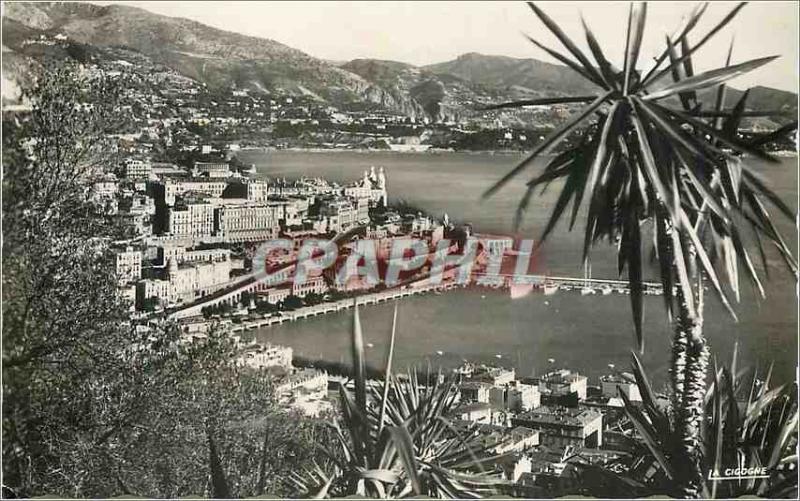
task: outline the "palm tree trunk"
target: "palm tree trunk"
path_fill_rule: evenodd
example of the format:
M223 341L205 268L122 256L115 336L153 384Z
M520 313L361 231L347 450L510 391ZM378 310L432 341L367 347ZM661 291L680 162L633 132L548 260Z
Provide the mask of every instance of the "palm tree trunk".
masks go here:
M671 375L673 387L673 408L675 428L678 440L678 457L675 462L677 478L675 495L690 498L698 498L702 495L703 479L700 462L701 431L703 424L705 408L704 403L707 387L706 383L709 353L706 341L703 335L703 284L701 275L697 269L694 248L688 248L686 254L687 268L692 279L693 309L679 286L677 292L678 311L673 341Z

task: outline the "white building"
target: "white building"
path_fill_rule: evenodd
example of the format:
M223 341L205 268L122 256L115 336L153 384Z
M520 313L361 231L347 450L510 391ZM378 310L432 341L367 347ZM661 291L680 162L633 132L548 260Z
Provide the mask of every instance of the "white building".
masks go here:
M491 387L489 401L494 409L503 410L508 410L514 412L520 412L538 408L541 404L541 396L538 387L514 381L513 383L503 386L495 386Z
M210 237L214 232L214 206L208 202L202 201L195 201L191 202L178 202L172 207L167 210L167 219L166 232L173 236L180 237L197 238Z
M587 377L578 374L566 369L562 369L553 371L542 376L533 379L534 382L538 383L540 393L547 393L554 396L566 396L572 393L577 393L579 400L585 400L587 389Z
M225 162L194 162L194 168L196 173L201 176L212 178L224 178L229 177L231 173L229 164Z
M142 272L142 255L141 251L133 249L134 248L129 246L124 250L119 250L114 252L115 256L115 268L118 281L121 285L130 282L140 280Z
M124 174L127 179L137 180L147 180L150 176L152 172L152 167L150 161L132 158L127 158L123 164L124 170Z
M228 242L241 242L267 240L276 237L280 228L279 223L284 211L283 205L266 202L252 202L244 200L239 202L231 202L225 201L216 208L214 219L214 233Z
M175 259L171 259L167 266L167 274L165 279L150 279L140 280L137 284L137 304L142 305L146 300L157 298L161 304L167 305L190 302L198 298L222 288L230 281L231 261L227 260L202 263L186 263L179 265Z
M244 348L239 360L244 364L254 368L282 367L288 369L292 368L293 349L290 347L268 344L264 345L255 344Z
M601 377L601 388L603 396L611 398L618 398L620 390L631 402L641 402L642 400L638 386L635 381L633 374L627 373L608 375Z
M321 201L320 215L326 218L328 222L328 227L329 231L340 232L345 231L353 227L357 221L357 210L349 200L341 198L334 198Z
M302 298L309 294L324 294L327 290L327 286L325 282L324 277L320 275L321 276L307 278L304 283L298 284L293 281L291 291L292 295Z
M193 178L184 180L167 179L155 185L156 197L162 198L164 203L168 206L174 205L178 197L187 193L201 193L211 197L218 198L222 196L225 189L229 184L223 180L214 180Z

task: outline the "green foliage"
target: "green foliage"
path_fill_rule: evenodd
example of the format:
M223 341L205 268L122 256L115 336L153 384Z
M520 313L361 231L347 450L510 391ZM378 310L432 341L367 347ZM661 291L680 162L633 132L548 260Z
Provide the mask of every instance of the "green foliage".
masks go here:
M271 377L237 364L238 350L224 330L212 329L203 339L185 339L176 324L136 325L118 295L113 256L109 244L116 231L92 200L92 181L112 164L107 134L116 131L116 89L102 78L90 80L79 69L66 67L45 71L27 95L32 111L3 118L3 468L4 496L113 497L121 494L163 498L212 493L207 465L209 436L218 444L219 466L223 471L237 469L254 472L229 485L231 491L249 495L266 492L285 493L288 486L282 481L294 467L293 458L312 457L316 437L310 424L283 412L271 401ZM268 461L260 461L264 434L291 439L272 441Z
M797 463L798 423L797 388L794 383L771 387L770 370L763 382L755 372L749 382L742 377L743 371L736 374L736 354L730 366L715 369L714 381L706 397L706 418L701 440L701 459L703 471L719 476L727 469L739 467L767 467L767 478L750 478L738 481L708 479L708 474L703 476L702 496L708 498L733 498L749 495L771 498L797 498ZM583 484L590 494L602 497L646 496L656 494L682 495L675 480L676 472L681 470L680 438L674 413L659 406L638 357L633 353L633 370L642 399L642 405L634 404L621 392L627 416L636 431L637 441L633 441L628 451L633 457L626 462L630 465L654 464L655 474L644 476L645 467L633 469L624 474L616 473L614 464L599 467L581 466Z
M452 378L426 377L422 383L415 371L406 378L391 374L397 315L396 309L383 385L369 385L367 379L364 347L359 314L356 306L352 333L353 377L354 392L340 386L341 417L333 424L336 442L333 448L326 448L328 463L324 466L317 464L294 477L301 497L318 497L356 495L383 498L398 498L419 495L447 498L479 497L494 493L503 483L497 476L484 474L477 457L487 452L470 431L460 435L450 423L449 418L457 403L457 380Z

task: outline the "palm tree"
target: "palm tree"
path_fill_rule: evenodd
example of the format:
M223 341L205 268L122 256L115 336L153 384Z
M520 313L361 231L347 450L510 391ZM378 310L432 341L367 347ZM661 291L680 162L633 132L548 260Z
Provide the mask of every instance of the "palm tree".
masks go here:
M737 370L737 350L735 345L731 365L716 369L705 400L707 421L701 445L705 470L712 474L703 478L703 498L734 498L746 495L754 495L769 498L797 498L797 466L798 408L796 383L773 386L770 366L762 382L756 369L749 381L742 376L749 370ZM617 458L602 466L578 462L579 481L589 493L601 497L644 497L668 491L681 458L675 455L675 427L670 416L658 404L643 367L637 356L632 353L632 370L642 398L641 406L632 404L625 393L621 393L630 423L642 437L642 441L622 441L622 448L628 453L623 459ZM721 476L732 464L746 468L765 467L767 475L747 475L740 481L720 481ZM651 464L656 466L656 473L651 475Z
M302 496L319 498L329 496L359 495L375 498L397 498L425 495L441 498L476 498L493 494L505 484L499 476L484 471L480 462L495 457L486 458L491 446L482 443L475 431L477 424L464 432L458 432L450 421L458 401L458 379L429 374L420 376L413 370L406 378L391 374L397 318L396 306L383 384L369 385L366 374L364 345L358 307L355 306L352 334L353 392L340 385L341 418L333 423L337 447L325 450L330 463L327 468L315 464L294 476L293 480Z
M740 267L761 295L765 293L748 248L757 247L765 269L767 265L763 243L773 243L793 274L797 273L795 259L767 209L768 203L793 221L794 213L747 164L749 157L777 163L761 146L796 128L796 122L746 142L737 133L743 116L771 115L775 112L746 112L747 91L732 109L724 109L725 88L723 82L768 63L772 56L730 65L730 53L725 67L695 74L691 57L732 20L746 3L739 4L694 44L689 39L708 5L699 5L689 14L683 27L666 40L666 47L648 71L637 70L647 11L646 2L630 5L623 69L618 69L609 61L586 22L582 22L593 62L541 8L529 2L531 9L568 51L564 55L529 37L531 42L599 87L596 95L536 99L492 105L486 109L512 108L543 104L590 103L545 138L531 153L484 194L490 197L541 156L572 135L578 138L561 153L552 158L538 175L529 180L515 218L517 227L535 189L560 178L565 181L539 243L545 240L572 202L570 229L574 225L584 198L588 199L583 250L584 265L588 263L592 246L604 239L617 246L619 273L627 267L636 342L642 351L644 224L650 224L666 308L674 326L671 367L672 411L680 444L675 453L684 460L676 461L675 494L693 498L701 495L700 432L704 419L707 384L708 350L703 333L704 284L708 282L734 318L736 314L727 296L732 292L738 302ZM704 109L697 92L718 85L714 109Z

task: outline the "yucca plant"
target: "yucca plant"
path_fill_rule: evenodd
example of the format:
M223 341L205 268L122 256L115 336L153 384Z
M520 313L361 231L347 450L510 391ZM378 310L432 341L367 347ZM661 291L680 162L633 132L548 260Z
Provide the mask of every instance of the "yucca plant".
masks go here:
M771 204L792 221L795 214L747 164L750 157L773 163L778 161L763 151L763 145L796 128L796 122L747 142L736 135L743 117L775 113L746 111L747 91L732 109L724 109L725 81L766 64L775 57L755 59L717 69L695 74L692 56L729 23L745 4L739 4L694 44L689 41L708 4L696 6L647 72L638 69L647 11L646 3L632 4L629 12L626 47L622 69L613 66L586 22L582 22L593 62L541 8L529 2L534 13L565 47L568 54L559 53L530 38L532 43L598 86L597 95L526 100L494 105L487 109L513 108L531 105L586 102L590 103L547 136L534 150L483 195L489 198L536 160L573 134L579 140L549 161L541 173L529 180L515 217L517 227L535 189L562 178L564 184L539 243L546 239L572 203L570 229L575 223L584 198L588 201L582 259L587 264L592 246L604 239L617 246L619 274L627 267L636 343L642 351L644 227L651 227L666 308L674 325L671 369L672 407L682 461L677 462L674 481L681 496L697 497L701 490L700 439L707 385L708 350L703 333L703 284L710 283L724 305L736 317L728 297L731 290L738 301L740 268L763 296L763 287L747 246L756 245L766 269L764 242L773 243L793 274L797 272L795 260L765 205ZM710 110L704 109L697 92L718 85L715 107Z
M406 378L391 374L397 316L395 307L389 351L383 384L370 386L365 376L364 346L359 314L357 306L354 313L352 335L353 379L354 392L340 386L341 420L333 423L338 439L338 449L326 451L333 465L332 472L316 465L295 476L294 481L303 497L325 497L329 495L360 495L378 498L399 498L416 495L425 495L441 498L475 498L494 493L503 483L498 476L482 473L478 456L485 460L486 447L477 443L475 434L458 432L448 419L458 402L458 379L425 376L421 378L412 370Z
M708 391L705 404L707 418L701 433L700 462L710 474L703 477L700 492L704 498L731 498L752 494L768 498L797 498L797 456L798 422L797 389L795 383L771 387L771 367L763 382L755 371L748 385L736 367L736 350L731 365L715 370L714 381ZM659 406L638 356L633 352L633 370L642 399L642 405L634 404L621 392L627 416L642 439L644 447L632 447L633 463L652 462L658 471L648 478L629 472L624 474L614 473L612 465L597 467L582 465L583 485L593 494L608 497L646 496L658 493L671 492L683 458L680 453L680 437L675 434L678 427L674 417ZM759 478L732 479L718 480L727 468L750 468L767 467L768 474Z

